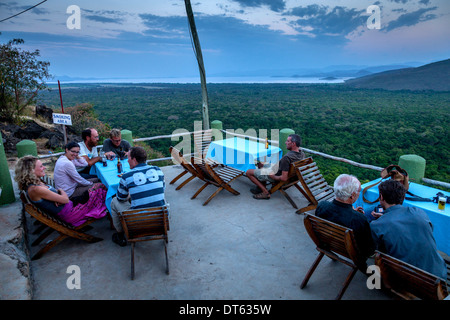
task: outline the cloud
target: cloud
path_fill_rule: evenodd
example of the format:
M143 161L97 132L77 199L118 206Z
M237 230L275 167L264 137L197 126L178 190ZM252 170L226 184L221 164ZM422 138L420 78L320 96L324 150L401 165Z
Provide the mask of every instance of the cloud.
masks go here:
M123 19L111 18L99 15L84 15L83 17L89 20L97 22L106 23L120 23L122 20Z
M298 25L304 27L310 27L311 29L310 33L316 36L330 35L339 36L344 36L353 31L365 23L367 19L367 15L365 10L358 10L354 8L349 8L338 6L331 8L327 6L320 6L315 4L304 7L297 7L292 9L288 14L296 16L300 19L297 20Z
M270 9L276 12L279 12L285 9L286 5L284 0L232 0L236 2L237 2L243 6L248 7L260 7L264 5L266 5L270 7Z
M398 17L398 19L391 21L387 26L385 30L386 32L393 30L397 28L408 26L413 26L421 22L435 19L437 16L434 14L425 14L428 12L437 9L437 7L430 8L425 8L412 12L403 14Z

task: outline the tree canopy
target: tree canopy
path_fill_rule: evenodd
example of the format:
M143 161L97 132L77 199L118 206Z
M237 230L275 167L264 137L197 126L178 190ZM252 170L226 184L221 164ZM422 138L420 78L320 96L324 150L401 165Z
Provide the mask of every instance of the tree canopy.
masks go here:
M45 79L51 77L48 70L50 63L45 61L37 60L40 56L39 50L31 51L24 50L19 47L25 41L21 39L13 39L4 44L0 44L0 119L11 122L18 122L20 116L26 106L34 102L39 90L46 89Z

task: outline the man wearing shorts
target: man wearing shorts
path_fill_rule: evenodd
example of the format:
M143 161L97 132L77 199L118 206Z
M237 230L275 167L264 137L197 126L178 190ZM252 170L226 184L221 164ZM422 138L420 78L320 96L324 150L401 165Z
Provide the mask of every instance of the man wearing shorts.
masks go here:
M245 175L257 186L250 191L254 194L253 198L258 199L270 199L270 194L266 187L266 182L273 183L279 181L287 181L288 177L288 174L291 163L301 160L305 158L304 152L300 149L301 143L301 139L299 135L295 134L288 135L286 142L286 147L289 152L285 155L282 158L278 163L271 167L266 167L259 164L257 169L248 169Z

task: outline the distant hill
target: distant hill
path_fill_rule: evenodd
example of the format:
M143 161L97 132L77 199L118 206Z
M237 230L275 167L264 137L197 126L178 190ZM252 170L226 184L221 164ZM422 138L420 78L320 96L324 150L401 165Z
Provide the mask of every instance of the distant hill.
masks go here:
M445 91L450 91L450 59L449 59L413 68L405 68L396 70L392 70L373 74L345 81L346 84L352 87L359 88L397 90L422 90Z

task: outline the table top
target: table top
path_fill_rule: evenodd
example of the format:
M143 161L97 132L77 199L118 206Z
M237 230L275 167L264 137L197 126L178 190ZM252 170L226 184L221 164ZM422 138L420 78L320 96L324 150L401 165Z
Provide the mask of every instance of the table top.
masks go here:
M437 196L435 195L439 192L443 193L445 196L450 197L450 192L448 192L437 189L419 184L412 182L410 182L408 191L415 195L419 197L426 198L432 198ZM403 205L408 206L413 206L421 208L427 211L432 211L437 213L446 215L450 217L450 205L447 204L444 211L438 210L438 204L433 202L416 201L410 200L405 199ZM368 189L366 194L364 195L367 200L372 201L376 200L379 194L378 189L378 184ZM378 202L371 205L364 202L362 198L363 191L361 191L360 196L356 204L365 208L372 206L376 206ZM367 186L369 186L374 183L381 180L381 178L379 178L362 185L361 188L363 190ZM413 196L407 193L406 195L407 199L409 197L413 198Z
M112 160L107 160L107 165L105 168L100 161L96 163L91 169L90 173L95 174L108 189L105 203L107 208L111 213L111 208L110 206L112 198L116 193L121 178L118 175L117 169L117 165L118 159ZM121 160L123 172L128 172L131 170L128 162L128 158L123 160Z
M282 155L282 151L278 146L269 145L268 149L265 148L265 143L258 142L254 140L240 138L238 137L228 138L228 139L213 141L210 145L208 149L207 157L226 165L231 166L243 171L251 168L255 169L255 162L258 158L264 162L274 164L278 162Z

